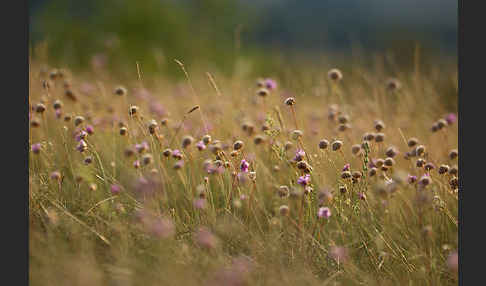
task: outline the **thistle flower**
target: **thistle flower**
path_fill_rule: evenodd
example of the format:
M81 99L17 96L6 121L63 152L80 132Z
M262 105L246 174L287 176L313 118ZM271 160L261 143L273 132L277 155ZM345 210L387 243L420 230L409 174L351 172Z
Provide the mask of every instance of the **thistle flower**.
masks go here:
M86 127L86 131L89 135L93 135L94 133L94 127L91 125L87 125Z
M308 174L306 174L302 176L298 178L298 179L297 183L305 187L306 186L310 183L310 175Z
M127 92L126 88L122 87L124 86L120 86L116 88L115 87L114 93L115 95L122 96L127 94Z
M50 178L53 180L57 181L61 179L61 173L59 171L55 171L51 173Z
M32 118L30 122L30 125L33 127L39 127L40 125L40 121L38 119L34 118Z
M183 137L182 144L182 148L186 148L192 144L194 140L192 136L187 135Z
M199 151L202 151L206 149L206 146L203 141L200 141L196 143L196 146Z
M250 164L244 159L242 159L240 165L240 170L245 173L246 173L250 170L249 169Z
M233 147L234 150L240 150L243 146L244 145L243 141L239 140L238 140L234 142Z
M207 144L211 143L211 136L207 134L202 137L202 141L203 141L205 145L209 145Z
M302 137L303 136L303 132L300 130L293 130L291 135L292 137L292 139L296 140Z
M91 156L87 156L84 160L84 164L88 165L92 163L93 159Z
M408 175L407 180L408 183L411 184L415 183L417 180L417 176L412 175Z
M139 108L137 107L139 106L133 106L135 105L131 106L130 105L129 111L129 115L131 115L132 116L137 114Z
M457 165L453 165L449 170L449 174L452 175L457 176L458 172L458 168Z
M112 184L110 188L111 193L115 195L119 194L121 192L121 188L120 186L116 184Z
M353 155L359 155L359 154L361 150L361 145L357 144L356 144L352 146L351 149Z
M149 150L149 146L147 142L145 141L143 141L143 142L139 144L135 144L135 148L138 153L142 153Z
M374 126L377 131L379 132L385 128L385 123L384 125L383 121L379 120L375 120L374 122Z
M295 154L294 158L292 159L297 162L298 162L303 160L306 154L304 150L300 149L298 149Z
M146 165L144 166L151 164L153 161L153 156L150 154L144 154L142 157L142 161L143 165Z
M427 171L429 171L433 169L435 169L435 165L433 163L429 162L424 165L424 169Z
M375 142L383 142L385 139L385 134L383 133L377 133L375 136Z
M78 151L82 153L83 152L86 150L87 150L88 146L86 142L85 141L81 139L78 144L76 148Z
M319 145L318 145L320 149L326 149L328 146L329 145L329 141L325 139L321 139L323 140L320 140Z
M458 255L457 251L455 251L448 255L447 260L447 266L450 271L453 272L457 273L458 271Z
M340 70L339 69L334 68L330 70L329 70L328 74L328 78L331 80L336 82L342 80L343 76Z
M377 168L373 167L369 169L368 173L369 177L371 177L375 176L377 172Z
M193 201L193 205L195 209L199 209L200 210L205 209L206 205L206 200L203 198L198 198Z
M181 169L184 165L184 160L179 160L174 164L173 168L176 170L177 170Z
M257 95L261 97L266 97L269 93L268 89L264 88L261 88L257 90Z
M339 185L339 190L341 194L343 194L347 192L347 186L345 185L341 185L340 187Z
M148 126L149 132L150 134L154 134L158 126L158 124L156 120L153 119L149 121Z
M363 140L367 141L371 141L375 139L375 134L373 133L368 132L363 135Z
M446 120L442 119L440 119L437 121L437 125L438 129L441 129L447 126L447 124L448 124Z
M38 113L42 113L44 112L46 108L44 104L40 103L38 103L37 105L36 103L35 110Z
M181 160L183 157L183 155L181 151L177 149L176 149L172 151L172 157L178 160Z
M350 171L343 171L341 174L341 178L344 179L348 179L352 177L352 175Z
M440 129L437 122L436 122L432 125L431 130L432 132L436 132Z
M284 102L286 105L291 106L295 104L296 102L294 98L292 97L288 97Z
M269 90L275 90L277 87L277 82L275 80L268 78L266 79L265 79L264 83L265 87Z
M416 165L416 166L420 168L424 166L426 163L426 162L423 158L419 158L418 160L417 158Z
M342 146L343 145L342 141L336 140L332 142L331 146L333 151L335 151L339 150Z
M327 207L321 207L318 209L317 216L318 218L323 219L321 218L327 219L331 216L331 212L329 208Z
M82 130L78 132L75 136L75 140L78 142L82 140L87 139L85 138L89 135L88 134L86 131Z
M345 114L343 114L338 117L338 122L342 124L345 124L349 122L349 116Z
M458 150L456 149L454 149L450 151L449 156L450 159L453 160L458 157Z
M391 146L387 148L385 152L386 156L391 157L389 158L393 158L399 153L396 147L392 146Z
M438 173L440 174L444 174L449 172L450 167L448 165L442 164L439 168Z
M348 163L346 164L345 164L342 170L344 172L345 171L349 171L350 169L350 164Z
M139 160L136 160L135 162L134 160L133 167L136 169L140 168L141 165Z
M204 227L200 227L197 231L194 236L194 238L197 244L201 247L207 249L213 249L217 247L219 243L219 240L208 228Z
M125 127L121 127L119 130L120 135L124 136L128 133L128 129Z
M391 166L395 165L395 162L393 158L389 157L387 157L384 161L384 165L388 167L393 167Z
M430 176L427 175L423 175L419 180L419 184L424 187L430 184L431 183L431 179Z
M415 153L418 155L416 156L421 156L425 154L426 149L425 146L421 145L417 146L415 149Z
M457 116L453 113L448 113L450 114L446 115L445 119L448 125L452 125L457 119Z
M333 246L330 248L329 255L329 256L335 260L339 263L345 263L349 260L349 256L347 248L338 246Z
M407 143L408 147L412 147L416 146L419 142L417 138L413 137L409 139Z

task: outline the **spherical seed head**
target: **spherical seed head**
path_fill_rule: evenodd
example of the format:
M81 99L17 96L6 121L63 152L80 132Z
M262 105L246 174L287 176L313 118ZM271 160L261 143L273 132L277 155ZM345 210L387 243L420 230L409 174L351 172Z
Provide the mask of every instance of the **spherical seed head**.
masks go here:
M377 131L379 132L385 128L385 123L384 125L383 121L379 120L375 120L374 122L374 126Z
M419 141L418 140L417 138L413 137L409 139L407 143L408 147L413 147L417 145Z
M320 207L317 212L317 217L321 219L327 219L331 216L331 212L329 208L327 207Z
M238 140L234 142L233 147L234 150L240 150L244 145L243 141L239 140Z
M432 133L433 132L436 132L440 129L437 122L433 124L431 128Z
M342 80L343 76L340 70L338 69L334 68L328 71L328 78L331 80L336 82Z
M408 183L411 184L415 183L417 180L417 176L412 175L408 175L407 180Z
M379 159L376 160L375 165L379 168L383 166L384 164L384 159L379 158Z
M438 172L440 174L445 174L449 172L450 167L448 165L444 164L443 164L441 165L440 166Z
M298 178L297 183L302 186L307 186L310 182L310 175L308 174L306 174Z
M133 115L137 114L139 108L137 107L139 106L130 106L129 111L129 115Z
M183 137L182 142L182 148L186 148L193 143L194 139L192 136L187 135Z
M454 149L450 151L449 153L449 157L452 161L453 160L458 157L458 150L456 149Z
M449 184L452 190L454 190L458 189L458 183L459 185L458 178L456 177L454 177L450 179Z
M341 174L341 178L344 179L348 179L352 177L352 175L350 171L343 171Z
M92 163L93 159L91 156L89 156L84 159L84 164L88 165Z
M281 216L287 216L289 213L289 207L287 205L283 205L279 207L279 212Z
M153 161L153 156L150 154L144 154L142 157L142 161L143 165L148 165L152 163Z
M77 101L77 98L73 91L69 89L67 89L66 91L65 89L64 95L69 99L73 101Z
M84 118L83 116L77 116L74 118L74 122L75 126L77 126L83 123L85 119Z
M257 87L261 88L265 86L265 80L262 78L258 78L256 81L256 83Z
M207 144L211 143L211 136L208 134L204 135L202 138L202 142L203 140L204 144L209 145Z
M349 122L349 116L345 114L343 114L338 117L338 122L342 124L345 124Z
M338 140L336 140L332 142L331 146L333 151L335 151L339 150L342 146L343 145L342 141Z
M301 170L309 169L307 168L309 167L308 163L302 160L303 161L299 161L297 164L297 168Z
M183 155L181 151L177 149L173 149L171 154L173 158L178 159L176 160L181 160L183 157Z
M421 168L422 166L423 168L426 163L426 161L422 158L418 158L416 162L416 166L420 168Z
M346 185L342 185L338 187L340 188L339 189L340 193L344 194L345 193L347 192L347 186Z
M259 90L258 88L257 95L261 97L266 97L269 93L268 89L264 88L260 88Z
M377 133L375 136L375 142L383 142L385 139L385 134L383 133Z
M421 156L425 154L426 149L424 145L420 145L415 148L415 153L418 155L416 156Z
M458 167L457 165L453 165L449 170L449 174L452 175L457 176L458 172Z
M391 157L389 158L394 158L398 153L398 151L396 147L392 146L391 146L387 148L385 152L386 156Z
M291 135L292 137L292 139L296 140L302 137L303 136L303 132L300 130L293 130Z
M30 122L30 125L33 127L39 127L40 125L40 121L36 118L32 118Z
M396 79L389 79L386 84L387 89L391 91L393 91L397 90L401 88L401 83Z
M158 124L156 120L153 119L148 122L148 127L150 128L154 128L158 127Z
M318 145L320 149L326 149L328 146L329 145L329 141L325 139L321 139L323 140L320 140L319 145Z
M363 140L367 141L371 141L375 139L375 135L374 133L370 133L368 132L363 135Z
M265 137L261 135L256 135L258 136L255 136L254 140L254 144L257 145L258 145L264 142L265 141Z
M120 87L116 87L114 91L114 94L120 96L126 95L127 93L126 87L125 89L123 86L118 86Z
M435 167L433 163L429 162L425 164L424 167L424 169L427 171L431 171L429 170L435 169Z
M377 172L377 168L373 167L369 169L368 173L369 177L371 177L375 176Z
M176 170L177 170L181 169L184 165L184 160L179 160L174 164L173 168Z
M290 191L288 186L283 185L281 186L277 189L277 193L279 197L284 198L282 197L287 197L289 195Z
M37 105L36 103L35 110L38 113L42 113L44 112L46 108L44 104L40 103L38 103Z
M427 186L431 183L431 179L430 176L426 175L423 175L419 180L419 184L425 187L426 186Z
M338 127L338 131L343 132L349 129L351 129L351 125L347 123L345 124L340 124Z
M394 159L390 157L387 157L384 161L384 165L388 167L392 167L395 163Z
M76 148L80 153L81 151L81 153L87 150L88 146L86 142L85 141L81 139L78 144Z
M362 173L359 171L353 171L352 176L352 177L356 179L360 179L362 177Z
M166 149L162 152L163 156L168 157L170 157L172 154L172 150L168 148Z
M295 98L291 97L288 97L284 102L286 105L291 106L295 104L296 103Z
M437 126L440 130L441 129L447 126L447 121L445 119L441 119L437 121Z
M351 148L352 154L357 155L360 153L361 149L361 145L359 144L353 144Z
M119 130L120 135L124 136L128 133L128 129L125 127L121 127Z

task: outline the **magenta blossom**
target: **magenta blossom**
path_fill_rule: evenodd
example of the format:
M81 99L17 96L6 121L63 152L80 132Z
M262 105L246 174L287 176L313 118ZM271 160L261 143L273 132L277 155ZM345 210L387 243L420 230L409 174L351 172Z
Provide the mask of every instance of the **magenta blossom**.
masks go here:
M120 193L121 189L122 188L118 185L115 184L111 185L110 189L112 194L114 194L115 195Z
M196 143L196 146L199 151L201 151L207 148L206 147L206 146L203 141L200 141Z
M242 159L240 166L241 171L246 173L247 171L248 173L249 169L250 164L244 159Z
M36 143L31 145L31 149L33 153L38 154L40 152L41 148L41 144L40 143Z
M329 208L327 207L322 207L318 209L318 213L317 214L318 218L323 218L327 219L331 216L331 212Z
M76 148L78 151L82 153L83 152L86 150L87 150L88 146L86 142L82 139L81 138Z
M277 88L277 84L276 81L270 78L266 78L264 83L266 88L270 90L273 90Z
M294 157L293 160L298 162L303 160L303 159L305 155L306 154L304 150L300 149L299 148L296 152Z
M307 186L310 182L310 175L308 174L306 174L302 176L298 178L298 179L297 183L303 186Z
M87 125L86 128L86 132L90 135L92 135L94 132L94 127L91 125Z
M87 137L88 133L86 131L82 130L76 134L75 139L78 143L79 142Z
M342 170L344 172L345 171L349 171L350 169L350 164L348 163L346 164L345 164Z
M445 118L445 119L449 125L451 125L457 120L457 116L453 113L448 114Z
M407 180L409 184L412 184L416 182L417 180L417 176L412 175L408 175Z

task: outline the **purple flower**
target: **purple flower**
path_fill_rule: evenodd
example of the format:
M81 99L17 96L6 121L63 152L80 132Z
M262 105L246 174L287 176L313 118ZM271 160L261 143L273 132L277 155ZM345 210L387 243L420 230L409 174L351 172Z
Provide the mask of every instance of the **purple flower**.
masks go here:
M86 128L87 133L90 135L92 135L94 132L94 127L91 125L87 125Z
M407 180L409 184L412 184L416 182L417 180L417 176L412 175L408 175Z
M277 84L275 80L268 78L266 79L265 80L265 87L270 90L273 90L277 88Z
M140 166L140 162L141 161L137 160L135 161L134 161L133 165L137 170Z
M348 163L346 164L345 164L342 170L344 172L345 171L349 171L350 169L350 164Z
M152 102L149 107L150 112L155 114L160 117L162 117L166 115L167 113L163 105L158 102Z
M181 151L177 149L174 149L172 152L173 159L174 158L180 160L181 160L183 156Z
M303 186L305 186L309 184L310 182L310 175L308 174L306 174L302 176L298 178L298 179L297 183Z
M41 144L40 143L36 143L31 145L31 149L34 154L38 154L40 152L41 148Z
M118 185L115 184L111 185L110 189L112 194L114 194L115 195L120 193L121 189L122 188Z
M327 219L331 216L331 212L329 208L327 207L322 207L318 209L318 213L317 214L318 218L323 218Z
M371 159L368 164L368 168L376 168L376 161L375 159Z
M206 200L201 198L199 198L194 200L193 205L196 209L204 209L206 206Z
M145 151L149 150L149 146L147 142L145 141L144 140L141 144L137 144L136 143L135 148L139 154L140 153L141 153Z
M88 133L86 131L82 130L76 134L75 139L78 143L79 142L87 137Z
M457 116L453 113L448 114L445 118L445 119L449 125L451 125L457 120Z
M303 160L304 156L305 156L305 152L301 149L298 149L295 154L295 158L294 156L293 160L298 162Z
M196 143L196 146L199 151L201 151L207 148L206 147L206 146L203 141L200 141Z
M61 117L62 113L61 109L59 109L55 110L56 119L57 117L59 119Z
M81 138L76 148L78 151L82 153L83 152L86 150L87 150L88 146L86 142L82 139Z
M249 163L244 159L242 159L240 166L241 171L246 173L247 171L248 173L249 167Z
M173 236L175 232L174 226L172 221L169 219L161 218L163 219L154 219L150 221L149 228L151 234L156 237L163 238L168 238Z

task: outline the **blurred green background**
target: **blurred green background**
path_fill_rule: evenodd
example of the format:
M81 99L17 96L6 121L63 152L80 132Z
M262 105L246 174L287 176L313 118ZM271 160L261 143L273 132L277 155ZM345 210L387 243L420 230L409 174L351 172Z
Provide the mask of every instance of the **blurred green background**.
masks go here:
M420 46L422 61L444 58L455 60L457 51L457 1L449 0L319 0L155 0L29 0L30 42L32 58L40 57L37 47L42 43L47 43L47 55L49 63L66 65L73 69L81 69L102 64L117 68L141 62L145 72L157 71L167 74L180 75L180 71L174 65L173 58L181 59L186 65L209 65L227 74L233 73L239 60L244 59L253 63L257 73L276 72L281 68L299 64L319 64L324 56L332 61L343 61L350 58L371 59L374 54L393 53L398 64L412 68L415 47Z

